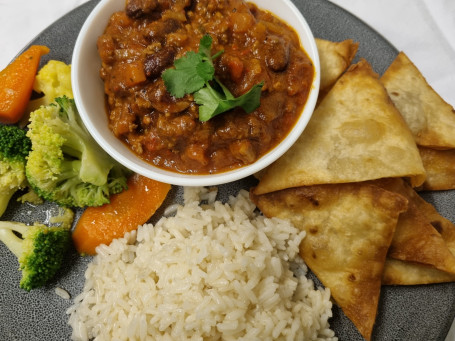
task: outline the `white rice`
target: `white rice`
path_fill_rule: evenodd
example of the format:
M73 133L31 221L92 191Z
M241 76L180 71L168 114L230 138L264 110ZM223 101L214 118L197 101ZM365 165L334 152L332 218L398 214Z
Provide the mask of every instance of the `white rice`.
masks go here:
M62 288L58 287L55 288L55 293L62 298L68 300L70 299L70 295L67 291Z
M68 311L73 340L262 340L337 340L327 321L332 315L329 289L315 288L313 282L305 277L306 268L298 255L298 247L305 234L286 221L266 218L257 213L245 190L225 204L215 200L216 192L200 188L185 189L185 205L178 207L174 217L162 217L156 225L145 225L106 246L97 247L98 254L89 265L85 275L86 280L83 292L74 299L74 304ZM296 275L289 269L290 261L297 263L302 270ZM207 203L202 206L199 201L202 196Z

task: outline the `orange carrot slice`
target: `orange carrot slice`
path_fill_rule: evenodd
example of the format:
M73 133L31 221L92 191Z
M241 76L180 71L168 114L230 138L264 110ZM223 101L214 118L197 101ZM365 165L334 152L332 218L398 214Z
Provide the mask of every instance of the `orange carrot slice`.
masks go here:
M137 229L139 225L146 223L155 212L159 208L166 197L171 187L170 185L153 180L137 174L133 174L128 180L128 189L118 194L113 195L109 204L98 207L88 207L82 214L77 223L72 235L73 241L77 251L81 254L92 255L96 254L96 247L101 244L109 245L113 239L123 237L125 233Z
M7 124L17 123L24 113L32 92L33 85L41 57L49 52L49 47L38 45L33 45L20 55L4 69L0 73L0 122Z

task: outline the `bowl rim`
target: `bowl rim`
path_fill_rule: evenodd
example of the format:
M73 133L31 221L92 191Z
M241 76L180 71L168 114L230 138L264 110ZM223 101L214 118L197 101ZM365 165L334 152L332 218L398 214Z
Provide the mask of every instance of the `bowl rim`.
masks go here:
M198 174L180 173L160 168L144 161L127 147L119 149L127 150L128 157L121 151L113 147L98 129L89 114L81 94L80 71L81 54L84 48L84 42L90 38L90 33L97 18L103 14L115 2L124 4L124 0L101 0L94 8L85 21L77 37L72 56L71 76L74 99L82 120L89 132L102 149L118 162L134 172L161 182L183 186L210 186L219 185L239 180L255 174L270 165L285 153L297 140L306 127L314 111L318 97L320 81L320 65L318 52L314 36L308 24L300 10L289 0L280 0L293 14L299 25L299 29L292 25L298 34L302 46L311 60L315 71L309 94L299 118L289 133L274 147L251 164L227 171L210 174ZM262 9L261 0L248 0ZM304 46L303 38L307 40L308 46ZM271 11L276 16L286 22L283 18ZM300 36L302 31L305 37ZM109 16L115 12L111 11ZM113 134L114 138L118 140Z

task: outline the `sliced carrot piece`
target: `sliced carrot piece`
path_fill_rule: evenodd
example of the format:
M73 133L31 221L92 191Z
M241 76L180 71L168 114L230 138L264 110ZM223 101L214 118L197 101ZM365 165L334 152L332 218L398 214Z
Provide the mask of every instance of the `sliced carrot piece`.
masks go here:
M0 73L0 122L7 124L17 123L23 115L30 98L32 91L33 85L39 64L42 55L49 53L49 47L38 45L33 45L21 54L4 69Z
M146 223L161 205L165 199L171 187L170 185L153 180L137 174L133 174L128 180L128 189L118 194L113 195L109 204L98 207L89 207L83 212L76 225L72 235L73 241L77 251L81 254L92 255L96 254L96 247L101 244L109 245L113 239L123 237L125 233L137 229L139 225Z

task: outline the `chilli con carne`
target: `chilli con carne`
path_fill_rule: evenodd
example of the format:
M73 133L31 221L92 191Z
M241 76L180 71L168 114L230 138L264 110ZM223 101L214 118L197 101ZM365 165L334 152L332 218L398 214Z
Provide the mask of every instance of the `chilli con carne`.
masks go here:
M98 40L98 49L102 62L100 73L105 85L110 130L144 160L159 167L177 172L201 174L224 172L252 163L279 143L290 131L296 122L306 101L314 75L313 64L301 46L297 35L294 30L267 11L262 11L253 4L237 0L128 0L124 11L115 12L110 19L104 33ZM167 90L161 74L188 51L197 51L202 37L208 34L213 38L212 52L224 51L214 62L216 78L236 97L245 93L258 83L263 83L260 106L249 114L238 107L204 122L199 121L198 106L190 93L180 98L173 97Z

